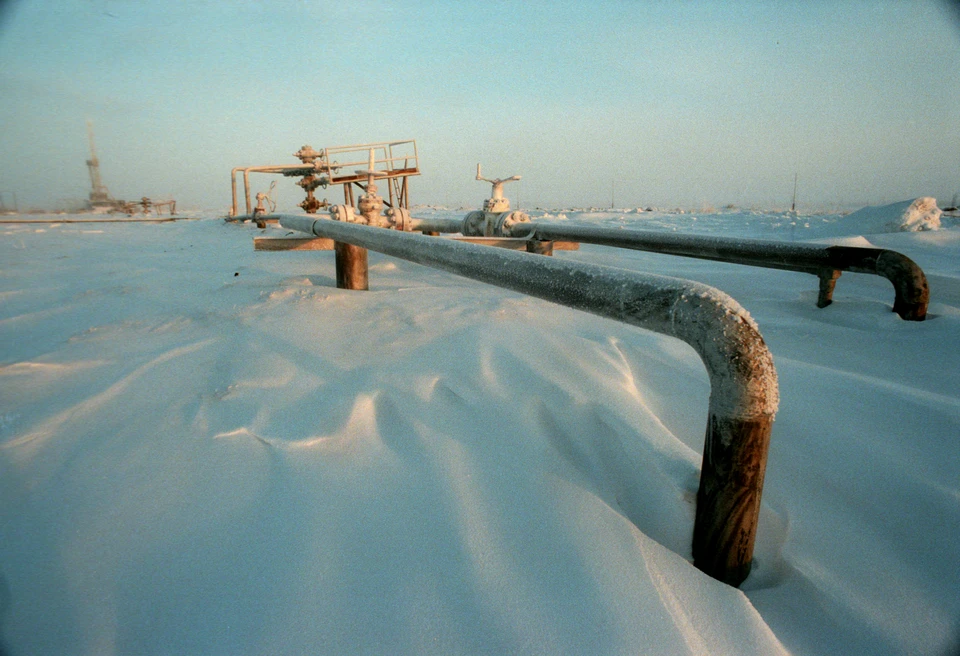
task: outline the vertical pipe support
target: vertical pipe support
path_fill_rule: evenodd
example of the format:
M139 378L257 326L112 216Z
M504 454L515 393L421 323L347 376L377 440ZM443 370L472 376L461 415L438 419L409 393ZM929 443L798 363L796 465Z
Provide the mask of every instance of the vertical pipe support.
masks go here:
M695 566L711 576L733 586L739 586L748 576L751 568L770 436L774 418L772 414L753 418L725 417L711 411L707 426L697 500L692 549Z
M231 210L229 216L233 217L237 216L238 209L237 206L237 191L236 174L240 167L236 167L231 170L231 183L232 197Z
M368 282L368 253L367 249L340 241L334 243L335 257L336 279L337 287L341 289L365 291L369 289Z
M244 168L243 171L244 189L245 195L246 209L246 213L248 216L252 214L252 207L250 191L249 178L249 174L250 168Z
M836 283L842 272L834 269L822 269L817 273L819 280L819 290L817 304L817 308L824 308L832 303L832 297Z

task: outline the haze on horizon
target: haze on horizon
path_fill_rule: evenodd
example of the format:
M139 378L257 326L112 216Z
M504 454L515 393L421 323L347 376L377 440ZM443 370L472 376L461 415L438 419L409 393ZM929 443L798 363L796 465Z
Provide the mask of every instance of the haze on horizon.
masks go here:
M16 192L20 206L49 207L88 195L86 120L93 121L104 182L116 198L175 198L182 209L227 209L230 171L233 166L296 163L291 154L305 144L319 147L416 138L423 175L411 180L411 202L478 207L490 187L474 180L477 161L489 177L524 176L507 194L524 207L722 207L789 207L796 175L799 179L798 210L839 209L933 195L943 208L960 192L960 119L956 75L960 68L960 24L955 4L941 1L761 2L529 2L267 1L13 0L0 8L0 192ZM278 184L280 207L294 208L303 192L286 179ZM340 201L339 190L328 189L330 201Z

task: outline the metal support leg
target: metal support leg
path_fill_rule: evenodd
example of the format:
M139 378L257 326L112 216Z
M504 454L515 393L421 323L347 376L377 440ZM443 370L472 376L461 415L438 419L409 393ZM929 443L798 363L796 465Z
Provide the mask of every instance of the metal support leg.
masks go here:
M712 414L708 420L697 501L693 541L694 566L715 578L737 587L750 573L756 532L773 416L765 416L749 419L722 417Z
M335 242L335 262L337 287L341 289L368 291L368 254L367 249L346 243Z
M819 293L817 303L817 308L824 308L832 303L832 296L837 280L841 274L840 270L828 270L821 270L818 274L820 283L819 288Z

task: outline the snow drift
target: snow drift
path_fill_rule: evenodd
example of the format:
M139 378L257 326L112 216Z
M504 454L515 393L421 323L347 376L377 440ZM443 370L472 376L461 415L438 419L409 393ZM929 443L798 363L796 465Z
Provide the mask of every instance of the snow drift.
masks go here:
M866 207L850 214L837 222L836 228L850 230L852 226L856 226L857 234L868 234L905 231L912 232L941 229L941 211L932 197L921 197L910 201L904 201L883 206Z
M336 290L332 252L254 253L251 228L207 220L166 224L2 225L0 245L0 646L11 655L41 653L386 653L941 654L953 643L960 610L960 486L960 349L960 230L864 233L863 242L903 252L926 269L932 290L928 321L902 322L892 311L890 284L874 276L843 275L830 307L817 310L815 276L590 246L554 256L697 280L728 292L752 314L773 354L782 395L768 462L754 570L740 591L711 580L690 564L690 544L709 383L696 353L679 341L371 252L370 292ZM670 227L738 234L792 234L791 216L600 214L583 220Z

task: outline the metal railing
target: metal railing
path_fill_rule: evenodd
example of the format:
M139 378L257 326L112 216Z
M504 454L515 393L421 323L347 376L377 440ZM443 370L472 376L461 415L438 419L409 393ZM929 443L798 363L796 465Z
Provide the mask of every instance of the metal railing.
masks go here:
M374 227L294 215L279 215L280 226L334 240L338 245L338 286L351 287L350 281L341 281L341 259L353 262L344 269L362 271L362 280L354 280L355 288L366 289L366 249L440 269L681 339L695 349L706 367L711 386L706 433L693 536L694 565L711 576L736 587L747 577L751 566L770 435L779 400L777 378L771 354L752 319L741 306L723 292L699 283L585 263L573 262Z

